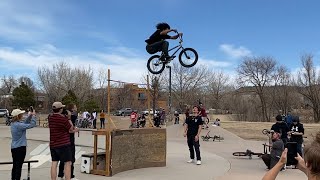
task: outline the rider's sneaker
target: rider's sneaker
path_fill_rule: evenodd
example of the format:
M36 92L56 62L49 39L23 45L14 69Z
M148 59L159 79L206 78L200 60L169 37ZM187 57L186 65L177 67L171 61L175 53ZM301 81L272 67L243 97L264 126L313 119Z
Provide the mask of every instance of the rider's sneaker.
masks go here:
M193 163L194 161L194 159L191 159L186 162L188 163Z
M197 160L196 164L199 165L201 165L201 160Z

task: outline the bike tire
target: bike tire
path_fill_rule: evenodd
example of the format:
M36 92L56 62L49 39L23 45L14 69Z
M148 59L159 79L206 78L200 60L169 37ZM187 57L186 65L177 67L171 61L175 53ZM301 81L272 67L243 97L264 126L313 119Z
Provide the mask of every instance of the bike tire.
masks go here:
M269 130L267 129L263 129L262 132L262 134L266 135L269 134Z
M179 57L179 61L182 66L187 67L191 67L195 65L197 63L198 59L198 53L192 48L185 48L180 52ZM191 63L186 63L184 60L185 59L187 60ZM192 57L193 56L195 57Z
M163 63L159 58L161 57L158 55L154 55L152 56L148 59L147 66L148 70L153 74L160 74L165 68L165 63ZM159 67L158 69L154 69L157 67Z
M233 156L247 156L247 152L235 152L234 151Z

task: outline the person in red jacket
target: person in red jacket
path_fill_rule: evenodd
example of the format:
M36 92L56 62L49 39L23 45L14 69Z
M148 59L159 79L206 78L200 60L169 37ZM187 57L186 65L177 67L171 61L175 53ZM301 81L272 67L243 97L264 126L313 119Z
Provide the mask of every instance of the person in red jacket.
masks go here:
M204 126L208 129L209 128L208 124L209 122L209 118L207 116L206 110L203 105L202 103L198 104L200 105L200 114L202 118L203 123L203 127Z
M129 127L136 127L138 115L136 111L132 111L131 116L130 114L131 126Z

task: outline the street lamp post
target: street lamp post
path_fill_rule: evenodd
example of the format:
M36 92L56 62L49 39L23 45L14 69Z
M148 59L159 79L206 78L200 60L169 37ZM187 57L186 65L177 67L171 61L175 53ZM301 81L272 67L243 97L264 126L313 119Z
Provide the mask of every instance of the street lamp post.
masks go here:
M169 69L169 105L168 103L169 107L169 113L168 111L169 115L170 122L172 119L171 115L172 105L172 97L171 90L172 92L171 83L171 78L172 80L171 75L171 66L169 65L165 66Z

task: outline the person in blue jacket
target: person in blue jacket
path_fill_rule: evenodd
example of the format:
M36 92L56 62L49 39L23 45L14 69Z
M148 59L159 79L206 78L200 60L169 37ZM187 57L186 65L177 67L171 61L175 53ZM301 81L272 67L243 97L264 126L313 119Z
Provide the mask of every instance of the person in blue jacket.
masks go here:
M11 146L11 150L13 162L13 165L11 175L11 180L20 180L21 176L22 167L26 154L27 139L26 138L26 130L35 127L36 125L35 111L31 112L27 118L23 120L23 115L25 111L18 109L14 109L11 114L12 114L13 120L12 118L11 129L12 141Z

